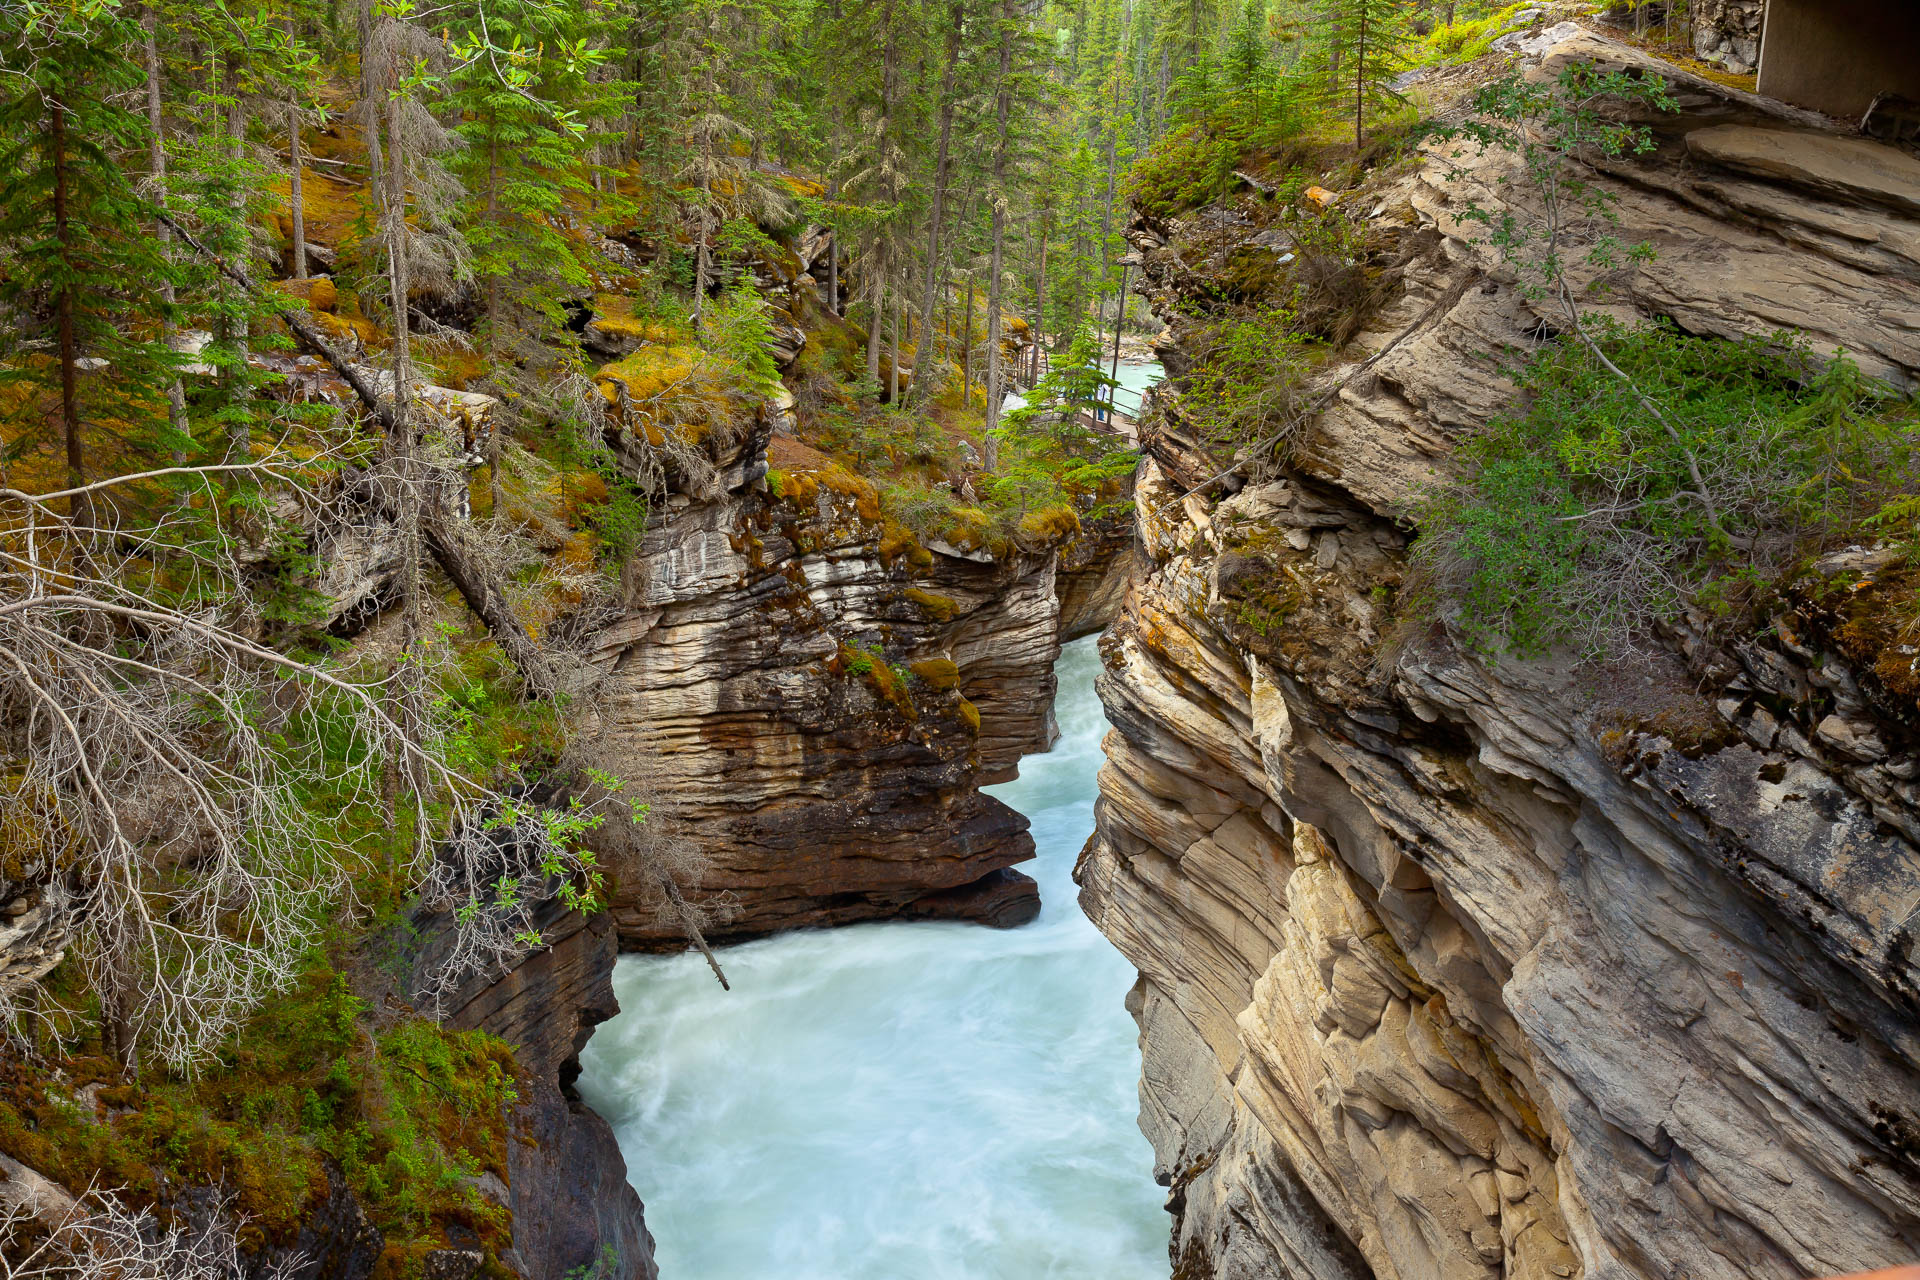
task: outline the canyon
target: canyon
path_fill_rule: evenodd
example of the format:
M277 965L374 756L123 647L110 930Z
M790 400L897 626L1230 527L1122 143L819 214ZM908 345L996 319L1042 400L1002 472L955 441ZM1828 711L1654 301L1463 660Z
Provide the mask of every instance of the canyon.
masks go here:
M1207 304L1240 288L1314 286L1267 173L1180 215L1139 212L1126 228L1139 290L1162 321L1125 515L988 523L972 443L913 471L891 454L867 476L800 438L808 345L851 341L825 295L842 284L840 246L805 220L728 264L773 319L761 394L730 423L664 433L634 410L624 357L695 350L700 322L670 341L636 336L636 281L672 254L629 228L593 249L634 291L574 303L573 330L606 368L583 380L614 478L639 492L645 513L610 582L558 447L517 460L524 578L580 558L599 576L563 609L520 582L556 659L568 727L565 762L631 781L645 823L582 836L611 886L604 912L569 911L561 893L530 908L533 951L429 996L459 921L400 907L334 948L351 1053L368 1060L408 1021L488 1034L513 1050L500 1165L462 1181L463 1208L408 1240L431 1279L652 1280L661 1273L637 1183L683 1234L674 1254L713 1271L840 1274L793 1242L856 1199L875 1208L833 1257L844 1274L1130 1274L1160 1267L1151 1178L1164 1188L1173 1280L1790 1280L1904 1263L1920 1253L1920 664L1910 617L1920 575L1901 548L1869 539L1812 556L1742 628L1700 607L1611 658L1492 656L1413 606L1414 513L1467 437L1516 401L1515 361L1561 336L1559 315L1486 238L1483 210L1545 216L1510 156L1426 140L1306 197L1354 233L1296 446L1282 463L1223 459L1183 396ZM1673 109L1616 108L1651 138L1646 152L1575 160L1645 261L1579 261L1569 285L1598 315L1729 340L1793 330L1904 395L1920 389L1920 158L1734 84L1761 58L1758 0L1707 0L1692 17L1692 48L1717 68L1653 57L1566 4L1508 13L1493 47L1536 83L1589 65L1662 84ZM307 547L330 642L391 649L408 548L393 514L360 494ZM399 1267L335 1154L301 1148L325 1174L294 1228L254 1246L248 1266L310 1280L384 1280ZM30 990L78 952L89 886L0 863L0 997ZM465 519L498 473L503 399L420 380L411 400L435 447L434 499ZM362 411L337 359L252 351L282 399ZM104 1101L100 1079L8 1079L108 1132L143 1119L132 1101ZM57 1219L73 1191L0 1154L0 1207ZM1111 1131L1131 1075L1125 1014L1138 1034L1138 1120L1152 1158ZM393 387L307 281L305 303L373 386ZM1445 121L1488 67L1418 72ZM298 1123L335 1105L290 1076L259 1092ZM209 1188L159 1176L152 1202L204 1222ZM904 524L899 479L951 504ZM780 1202L787 1235L729 1251Z
M1141 1029L1141 1117L1173 1218L1176 1277L1787 1277L1847 1272L1908 1261L1920 1250L1920 1100L1912 922L1920 901L1920 724L1910 643L1858 641L1858 623L1907 573L1896 553L1859 546L1822 559L1754 634L1726 636L1700 616L1627 662L1493 659L1462 650L1441 627L1395 630L1390 609L1407 575L1408 510L1462 433L1512 396L1502 356L1537 343L1553 319L1458 215L1470 200L1523 202L1502 154L1459 157L1432 146L1423 161L1342 198L1365 210L1394 288L1316 385L1330 392L1294 466L1204 497L1212 470L1165 388L1136 494L1143 568L1103 646L1102 697L1111 720L1095 835L1076 870L1086 911L1140 971L1128 1004ZM1791 326L1898 387L1920 378L1920 161L1567 23L1519 44L1535 78L1577 61L1664 79L1679 110L1642 116L1658 146L1588 174L1614 198L1622 243L1651 242L1652 260L1613 279L1616 314L1666 317L1688 333L1733 337ZM1133 224L1170 371L1181 369L1181 299L1261 231L1232 199L1180 220Z

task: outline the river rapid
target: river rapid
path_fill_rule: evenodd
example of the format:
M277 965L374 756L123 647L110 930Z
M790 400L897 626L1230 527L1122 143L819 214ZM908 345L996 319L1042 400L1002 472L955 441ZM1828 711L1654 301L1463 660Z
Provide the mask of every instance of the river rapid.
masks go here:
M1090 830L1105 721L1092 685L1100 662L1091 637L1066 646L1058 665L1060 741L1050 753L1025 757L1019 778L989 792L1029 817L1039 856L1021 868L1038 880L1044 906L1036 922L1011 932L953 923L883 923L779 935L720 953L734 990L721 991L699 955L621 957L614 978L623 1013L598 1029L584 1053L580 1092L614 1127L655 1238L661 1276L677 1280L1160 1280L1168 1273L1163 1191L1151 1182L1152 1152L1136 1127L1138 1056L1135 1027L1122 1005L1133 971L1080 913L1069 873Z

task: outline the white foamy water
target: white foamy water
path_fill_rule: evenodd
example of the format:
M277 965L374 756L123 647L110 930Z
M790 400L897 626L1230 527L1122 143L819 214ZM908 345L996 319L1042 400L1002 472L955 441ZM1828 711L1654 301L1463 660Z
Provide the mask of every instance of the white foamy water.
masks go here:
M1138 1055L1133 1022L1121 1005L1134 974L1079 911L1069 874L1091 820L1104 719L1091 687L1099 658L1092 637L1067 646L1058 666L1060 741L1052 752L1024 759L1019 780L990 790L1030 818L1039 857L1021 867L1039 881L1044 907L1036 922L1011 932L951 923L888 923L782 935L722 952L733 991L722 992L698 955L622 958L615 973L622 1015L599 1028L583 1056L582 1095L613 1124L655 1237L662 1277L678 1280L1165 1280L1168 1221L1151 1178L1151 1150L1136 1128Z

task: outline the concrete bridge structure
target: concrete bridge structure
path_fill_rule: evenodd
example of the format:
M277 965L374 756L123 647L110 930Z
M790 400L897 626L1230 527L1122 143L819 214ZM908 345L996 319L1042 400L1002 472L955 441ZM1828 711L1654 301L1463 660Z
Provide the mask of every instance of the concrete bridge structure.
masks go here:
M1892 94L1920 104L1920 0L1767 0L1756 88L1760 93L1844 119L1859 121L1878 97Z

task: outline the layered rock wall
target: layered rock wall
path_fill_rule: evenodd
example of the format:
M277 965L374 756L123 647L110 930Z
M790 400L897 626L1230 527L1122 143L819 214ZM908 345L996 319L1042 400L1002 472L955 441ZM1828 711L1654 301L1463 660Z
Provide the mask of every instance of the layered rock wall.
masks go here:
M608 915L583 916L549 900L532 921L547 943L504 975L474 977L444 1000L442 1022L456 1030L481 1029L514 1045L517 1094L507 1147L507 1186L481 1186L482 1194L494 1194L513 1215L513 1245L502 1260L525 1280L570 1280L586 1274L600 1280L654 1280L657 1271L639 1197L627 1180L626 1163L608 1123L573 1094L571 1087L580 1070L578 1056L595 1027L619 1012L611 978L619 946ZM416 974L425 974L439 958L431 943L415 963ZM428 939L438 936L434 920L420 922Z
M1504 196L1493 158L1451 181L1439 156L1405 186L1367 197L1404 277L1400 291L1362 330L1327 386L1379 354L1321 417L1302 466L1217 502L1181 496L1207 474L1170 401L1138 486L1144 572L1103 646L1102 696L1112 722L1095 832L1078 869L1085 909L1141 971L1129 1004L1142 1029L1141 1119L1168 1191L1178 1278L1800 1277L1906 1262L1920 1251L1920 1029L1911 926L1920 901L1920 709L1896 651L1858 644L1849 602L1906 589L1896 559L1862 552L1834 556L1761 637L1727 644L1690 632L1632 664L1483 662L1432 631L1385 643L1410 535L1400 516L1456 438L1511 394L1494 353L1527 347L1544 326L1509 274L1450 217L1469 195ZM1899 384L1920 375L1920 224L1892 154L1844 164L1855 142L1809 131L1807 120L1578 35L1545 56L1614 59L1672 77L1686 111L1662 122L1658 152L1602 180L1620 197L1621 237L1653 240L1661 256L1614 295L1615 306L1721 336L1796 326ZM1135 230L1162 311L1204 266L1184 226Z
M760 474L765 435L747 440L709 499L671 498L629 566L625 613L601 635L595 661L602 672L586 749L643 786L659 831L707 863L693 895L723 909L713 935L724 938L897 915L946 916L1017 925L1038 910L1032 881L1009 868L1033 854L1024 817L977 789L1013 776L1020 756L1052 743L1053 664L1063 636L1061 550L1000 554L904 535L857 484L792 480L785 496L768 490ZM1071 628L1079 633L1110 618L1130 529L1069 546ZM684 946L682 926L651 889L648 870L629 862L614 869L625 887L614 908L624 946Z

